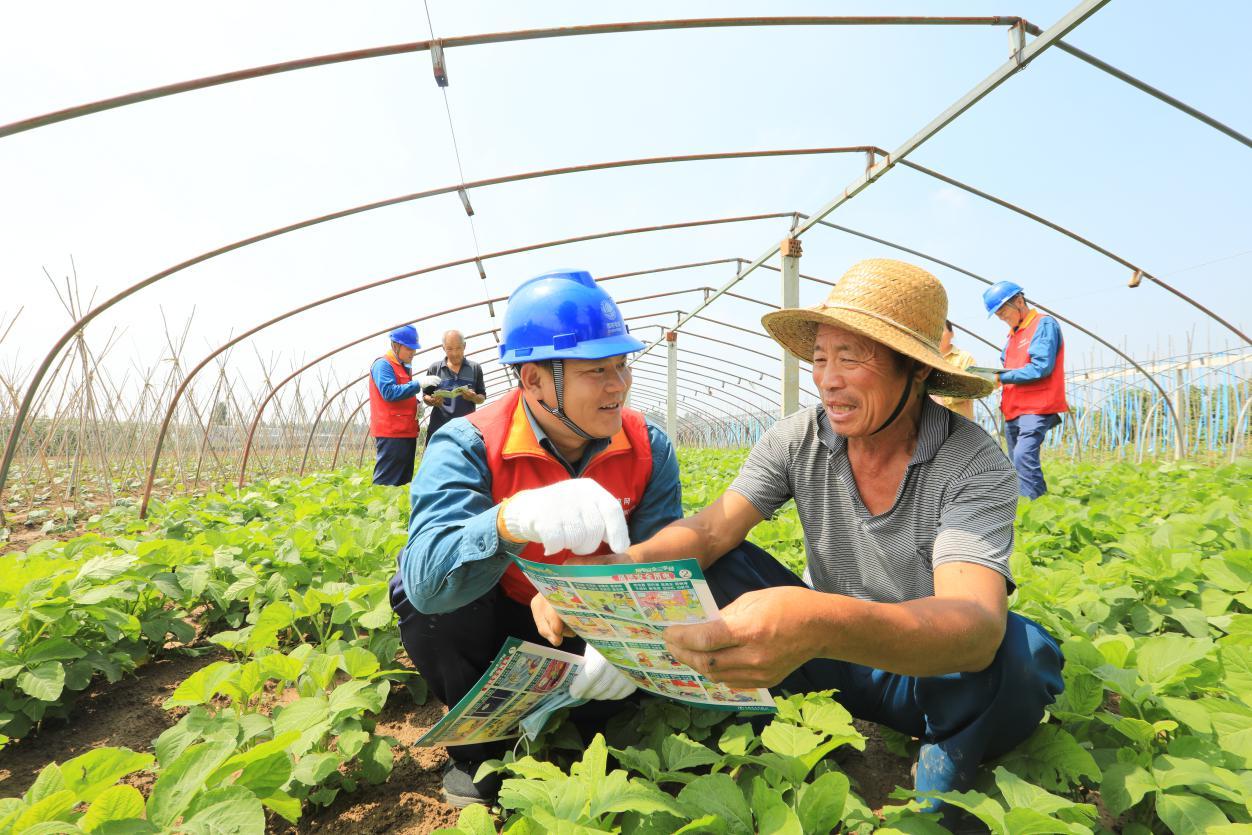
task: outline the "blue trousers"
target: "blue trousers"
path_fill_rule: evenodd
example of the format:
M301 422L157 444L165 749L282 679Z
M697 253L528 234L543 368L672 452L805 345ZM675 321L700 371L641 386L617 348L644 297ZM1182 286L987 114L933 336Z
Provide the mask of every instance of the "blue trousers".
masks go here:
M835 698L857 718L872 721L922 740L915 787L922 791L969 790L980 762L1002 755L1026 739L1036 729L1046 708L1064 688L1061 672L1064 660L1056 640L1034 621L1009 612L1005 636L992 664L982 671L929 677L905 676L842 661L816 658L794 671L775 690L801 693L836 688ZM722 557L705 574L718 605L722 608L744 592L783 585L804 585L802 581L760 548L746 542Z
M376 446L376 461L373 478L373 483L377 485L396 486L408 486L412 480L416 452L417 438L381 438L375 438Z
M1005 432L1009 456L1018 474L1019 492L1024 498L1034 499L1046 493L1047 489L1040 463L1040 450L1047 432L1062 422L1060 416L1055 414L1040 415L1022 415L1006 422Z

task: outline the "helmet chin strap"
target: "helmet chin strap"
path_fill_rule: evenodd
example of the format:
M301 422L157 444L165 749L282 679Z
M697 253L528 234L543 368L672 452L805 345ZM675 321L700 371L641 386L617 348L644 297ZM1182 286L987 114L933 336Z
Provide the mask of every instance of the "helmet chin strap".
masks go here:
M581 438L588 441L600 440L601 439L588 433L569 418L565 411L564 402L564 380L563 361L555 358L552 362L552 368L557 400L557 408L553 409L541 399L538 399L538 403L547 413L556 418L565 426Z
M911 359L906 376L906 385L894 409L884 423L870 435L876 435L890 426L898 417L904 409L909 399L911 393L913 382L913 373L916 368L916 361Z

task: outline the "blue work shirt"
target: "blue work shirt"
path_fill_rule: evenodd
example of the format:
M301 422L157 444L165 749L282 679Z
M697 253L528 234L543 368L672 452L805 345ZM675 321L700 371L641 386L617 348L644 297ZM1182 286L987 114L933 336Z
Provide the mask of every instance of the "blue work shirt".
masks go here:
M417 610L426 614L447 613L478 599L498 583L512 559L527 545L500 539L497 529L498 506L492 497L491 479L483 436L466 418L455 418L432 436L412 484L409 538L399 560L399 572L406 595ZM627 523L632 544L646 540L666 525L682 517L681 489L677 459L671 442L663 431L649 422L647 426L652 458L652 472L640 501ZM581 460L573 466L561 457L527 407L526 412L539 443L566 467L572 477L578 477L596 455L608 445L608 439L591 442Z
M378 358L371 367L370 375L384 400L391 402L406 399L417 395L421 388L417 379L405 384L398 384L394 370L387 358Z
M1015 384L1027 383L1042 379L1050 375L1054 369L1058 352L1062 339L1059 326L1053 317L1040 315L1041 317L1028 348L1029 363L1023 367L1002 372L999 376L1002 383ZM1005 363L1006 351L1001 352L1001 366Z

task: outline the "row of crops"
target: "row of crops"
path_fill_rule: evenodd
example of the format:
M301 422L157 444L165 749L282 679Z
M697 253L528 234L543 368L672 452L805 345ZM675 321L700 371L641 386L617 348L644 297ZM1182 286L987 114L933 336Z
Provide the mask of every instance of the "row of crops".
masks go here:
M376 732L375 719L389 701L425 699L421 680L403 666L386 588L408 516L404 491L372 487L360 470L255 485L244 491L164 503L143 523L126 499L92 522L91 533L65 542L46 540L0 561L0 745L30 745L48 720L75 721L74 698L88 688L119 681L155 656L215 651L224 655L183 680L164 705L179 720L144 749L101 748L44 769L22 796L0 800L0 833L264 832L369 783L386 782L397 754L394 740ZM1127 466L1050 468L1051 495L1021 509L1015 570L1020 586L1013 608L1043 623L1064 641L1066 692L1035 735L1010 755L988 766L979 790L945 797L998 832L1235 832L1252 825L1252 491L1251 468L1175 465L1138 469ZM462 813L458 832L693 832L940 832L934 819L916 811L916 795L906 786L883 809L871 810L838 761L866 741L830 693L778 699L778 715L760 727L657 699L629 708L592 740L580 740L570 724L558 724L536 745L488 766L505 773L499 820L477 807ZM695 509L717 495L737 469L743 453L696 450L681 454L686 506ZM800 530L793 511L757 528L753 538L797 570L805 558ZM887 733L888 746L902 757L913 756L915 742Z

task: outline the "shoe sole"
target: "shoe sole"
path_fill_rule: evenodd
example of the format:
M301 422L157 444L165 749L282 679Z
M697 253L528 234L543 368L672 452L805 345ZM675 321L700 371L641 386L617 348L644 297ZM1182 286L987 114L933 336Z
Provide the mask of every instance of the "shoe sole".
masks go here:
M495 804L495 800L489 801L485 799L477 797L462 796L450 793L445 790L443 793L444 800L447 804L456 808L463 808L474 805L482 805L489 809Z

